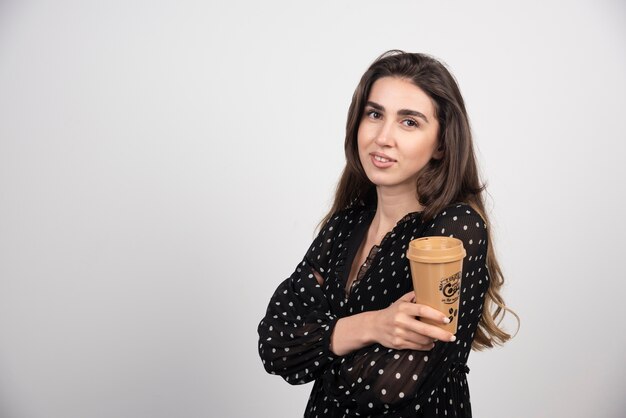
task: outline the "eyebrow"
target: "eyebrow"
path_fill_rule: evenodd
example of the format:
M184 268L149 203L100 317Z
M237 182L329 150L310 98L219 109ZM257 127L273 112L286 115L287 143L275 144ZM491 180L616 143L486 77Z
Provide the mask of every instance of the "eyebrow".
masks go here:
M401 109L397 112L399 116L400 115L408 115L415 116L421 118L427 123L429 123L428 118L422 113L414 110L408 109ZM381 105L371 101L367 101L366 106L370 106L377 110L384 111L385 111L385 108Z

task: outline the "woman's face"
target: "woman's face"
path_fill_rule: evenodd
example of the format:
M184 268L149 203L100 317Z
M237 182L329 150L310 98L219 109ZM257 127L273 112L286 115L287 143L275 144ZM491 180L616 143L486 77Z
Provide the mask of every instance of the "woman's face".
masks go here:
M415 184L418 172L433 158L439 159L442 155L441 151L436 151L439 126L431 98L421 89L409 81L394 77L384 77L374 81L358 129L358 150L361 163L370 181L379 187L387 188L399 192L415 193Z

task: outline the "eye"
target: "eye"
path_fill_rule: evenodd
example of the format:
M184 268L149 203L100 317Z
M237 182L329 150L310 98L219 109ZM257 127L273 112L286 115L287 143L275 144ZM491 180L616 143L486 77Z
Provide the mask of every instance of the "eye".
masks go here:
M367 109L366 114L368 117L374 117L372 118L377 119L379 118L381 114L378 111L374 110L368 110ZM375 116L376 115L378 116Z
M410 118L406 119L402 122L407 122L410 123L406 126L413 127L419 127L419 124L413 119Z

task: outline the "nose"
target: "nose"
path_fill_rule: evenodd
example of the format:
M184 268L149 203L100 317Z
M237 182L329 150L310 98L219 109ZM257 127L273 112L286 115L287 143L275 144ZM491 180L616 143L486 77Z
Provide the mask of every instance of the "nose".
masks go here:
M379 125L379 128L375 134L374 142L378 145L382 147L389 146L393 143L392 132L393 125L393 121L388 120L384 123Z

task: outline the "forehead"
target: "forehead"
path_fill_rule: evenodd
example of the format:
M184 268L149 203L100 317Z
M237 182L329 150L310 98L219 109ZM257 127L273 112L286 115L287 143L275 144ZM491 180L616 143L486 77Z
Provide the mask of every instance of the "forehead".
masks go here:
M428 116L434 116L435 110L432 100L422 89L408 80L395 77L382 77L374 82L369 93L368 101L372 101L384 107L387 112L395 113L397 110L404 109L416 110L423 113Z

